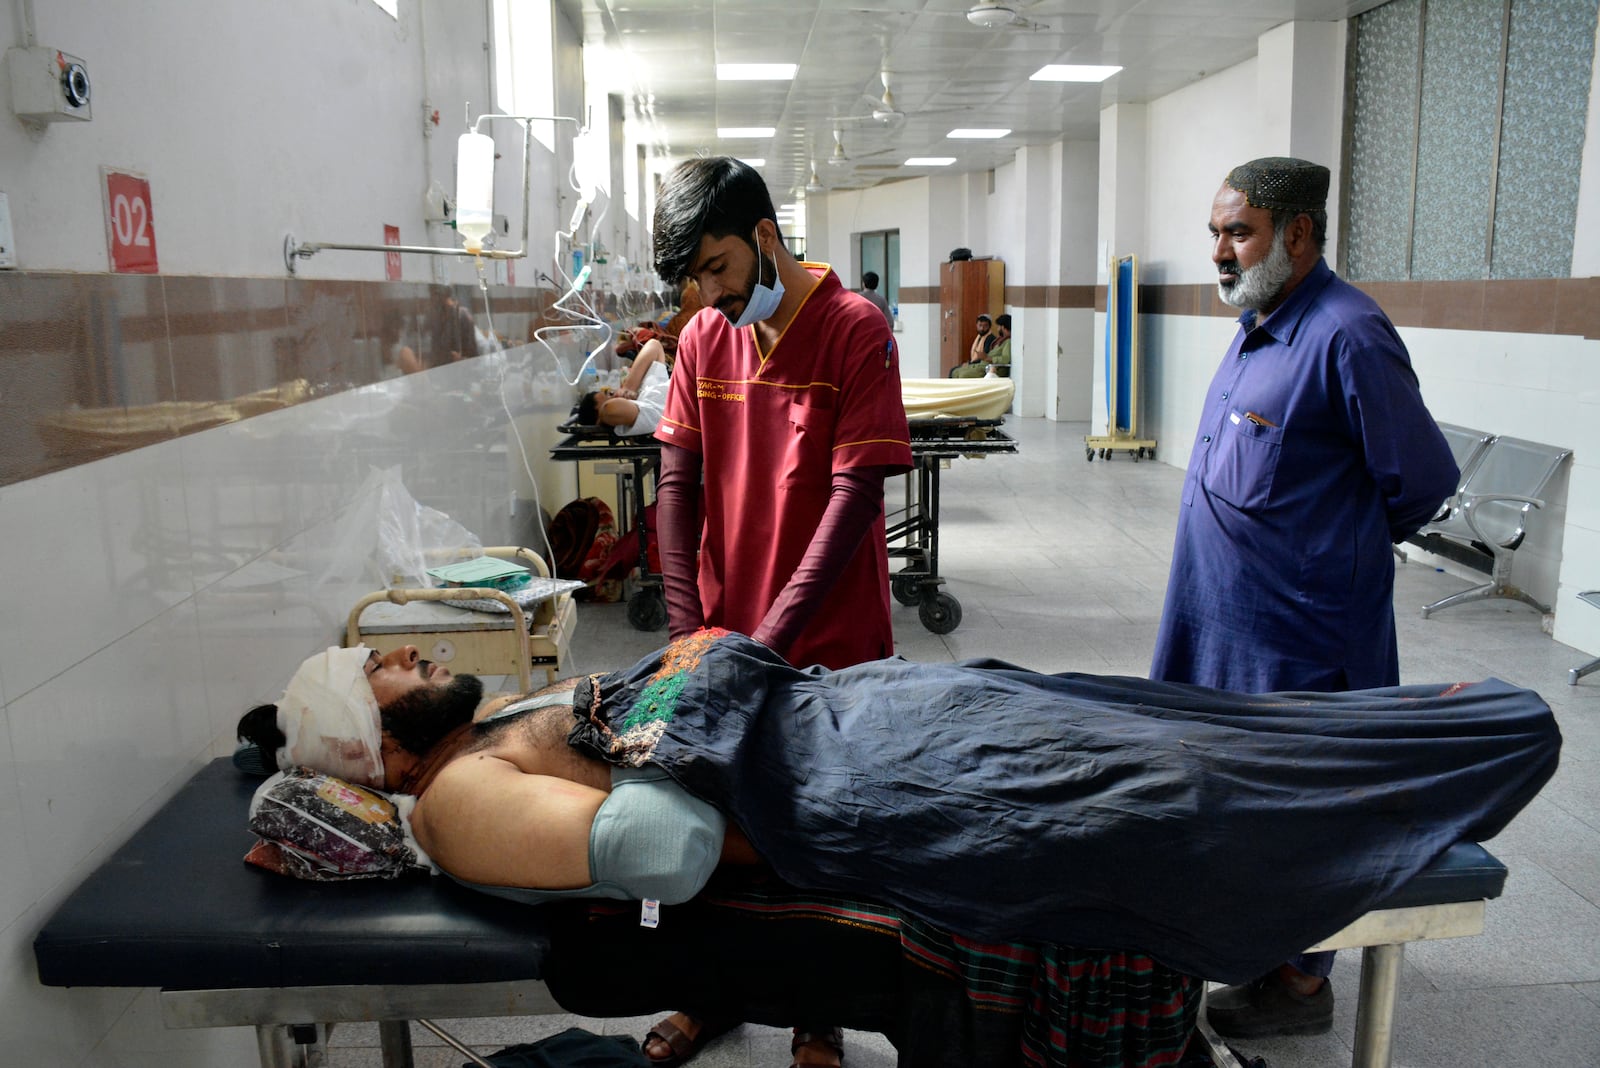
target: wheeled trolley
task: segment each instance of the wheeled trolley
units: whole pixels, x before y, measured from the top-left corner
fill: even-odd
[[[1109,264],[1110,283],[1108,287],[1105,350],[1107,433],[1085,436],[1086,461],[1092,462],[1098,456],[1103,460],[1110,460],[1117,451],[1127,451],[1136,462],[1147,456],[1155,458],[1156,439],[1140,437],[1138,423],[1140,403],[1140,355],[1138,329],[1138,281],[1137,258],[1132,255],[1113,259]]]
[[[891,592],[902,604],[918,606],[920,622],[933,633],[948,634],[959,626],[962,610],[958,599],[940,588],[946,580],[939,574],[938,547],[940,472],[956,459],[1017,452],[1017,442],[998,429],[1002,420],[970,417],[935,417],[909,420],[913,467],[906,475],[905,507],[886,516],[888,555],[905,560],[905,566],[891,575]],[[565,427],[569,435],[551,450],[552,459],[574,462],[616,460],[632,464],[628,493],[619,492],[619,500],[630,499],[638,534],[638,578],[628,596],[628,619],[637,630],[658,630],[666,626],[667,617],[662,576],[650,570],[648,550],[650,533],[645,514],[645,481],[658,471],[660,443],[652,438],[619,438],[592,427]]]
[[[913,467],[906,475],[905,507],[886,516],[889,557],[906,561],[903,567],[890,575],[892,596],[903,605],[917,606],[919,618],[925,628],[936,635],[955,631],[962,619],[960,600],[941,588],[946,581],[939,571],[940,473],[955,459],[1017,452],[1017,442],[998,429],[1002,420],[965,417],[941,417],[910,420]]]

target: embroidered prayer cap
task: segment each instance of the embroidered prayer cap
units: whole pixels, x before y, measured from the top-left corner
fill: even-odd
[[[1229,172],[1224,184],[1244,194],[1248,205],[1259,209],[1311,213],[1324,210],[1332,173],[1327,167],[1300,159],[1285,157],[1264,157],[1239,165]]]
[[[278,767],[284,771],[299,765],[361,785],[382,789],[384,785],[379,707],[364,670],[372,651],[364,646],[352,648],[332,647],[307,659],[296,672],[278,703],[278,726],[287,739],[276,755]]]

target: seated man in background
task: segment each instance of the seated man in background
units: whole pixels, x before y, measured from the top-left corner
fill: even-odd
[[[986,357],[987,362],[998,377],[1010,377],[1011,353],[1011,332],[1012,318],[1010,314],[1002,314],[995,318],[995,340]]]
[[[581,424],[611,427],[621,436],[651,435],[659,422],[665,403],[669,380],[665,351],[661,341],[652,337],[639,348],[627,375],[616,389],[604,388],[585,394],[578,403],[576,421]]]
[[[992,330],[992,318],[986,314],[978,314],[976,321],[976,335],[969,349],[966,359],[953,367],[948,376],[952,378],[964,378],[981,377],[985,374],[988,364],[987,357],[989,350],[995,342],[995,336]]]

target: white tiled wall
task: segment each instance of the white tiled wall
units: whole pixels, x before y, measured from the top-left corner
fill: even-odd
[[[302,656],[340,640],[348,608],[370,585],[326,576],[336,533],[355,493],[374,466],[400,465],[406,486],[419,501],[449,513],[487,544],[526,543],[532,530],[528,503],[512,504],[512,479],[500,390],[500,357],[487,357],[337,395],[0,489],[0,582],[6,590],[0,628],[0,1063],[61,1066],[120,1065],[203,1066],[254,1063],[254,1039],[249,1031],[166,1032],[150,992],[43,988],[34,973],[31,940],[56,904],[204,761],[231,751],[233,726],[247,706],[275,698]],[[520,349],[509,356],[511,411],[552,427],[566,415],[574,395],[542,353]],[[541,486],[569,486],[570,471],[536,471]],[[539,468],[552,467],[540,445],[531,454]],[[541,503],[551,514],[573,494]]]

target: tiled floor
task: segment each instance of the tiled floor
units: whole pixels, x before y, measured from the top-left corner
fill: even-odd
[[[1512,602],[1476,602],[1422,620],[1418,608],[1468,582],[1414,563],[1398,564],[1396,602],[1403,682],[1453,681],[1494,676],[1538,690],[1554,708],[1566,739],[1561,769],[1542,794],[1489,848],[1512,869],[1504,896],[1489,906],[1487,933],[1476,938],[1413,944],[1406,954],[1397,1018],[1396,1068],[1499,1068],[1512,1065],[1600,1065],[1600,674],[1569,688],[1565,672],[1589,656],[1550,640],[1534,610]],[[1159,462],[1084,462],[1083,425],[1012,419],[1007,429],[1022,442],[1019,455],[957,461],[943,476],[941,568],[965,613],[959,629],[941,638],[923,629],[914,608],[896,606],[898,652],[927,662],[993,655],[1034,669],[1145,675],[1164,590],[1182,471]],[[1271,1068],[1339,1068],[1349,1064],[1360,954],[1340,953],[1334,975],[1337,1004],[1335,1029],[1326,1036],[1241,1043],[1241,1051],[1266,1057]],[[592,672],[621,666],[656,648],[662,636],[632,631],[622,606],[582,606],[573,669]],[[640,1034],[650,1020],[592,1020],[564,1017],[446,1022],[477,1050],[528,1041],[577,1025],[601,1033]],[[693,1063],[710,1068],[788,1065],[787,1032],[748,1025],[720,1039]],[[330,1062],[337,1068],[374,1068],[381,1064],[375,1028],[346,1026],[334,1032]],[[852,1068],[890,1068],[894,1050],[878,1036],[850,1034],[846,1062]],[[416,1063],[423,1068],[461,1065],[465,1059],[416,1027]]]

